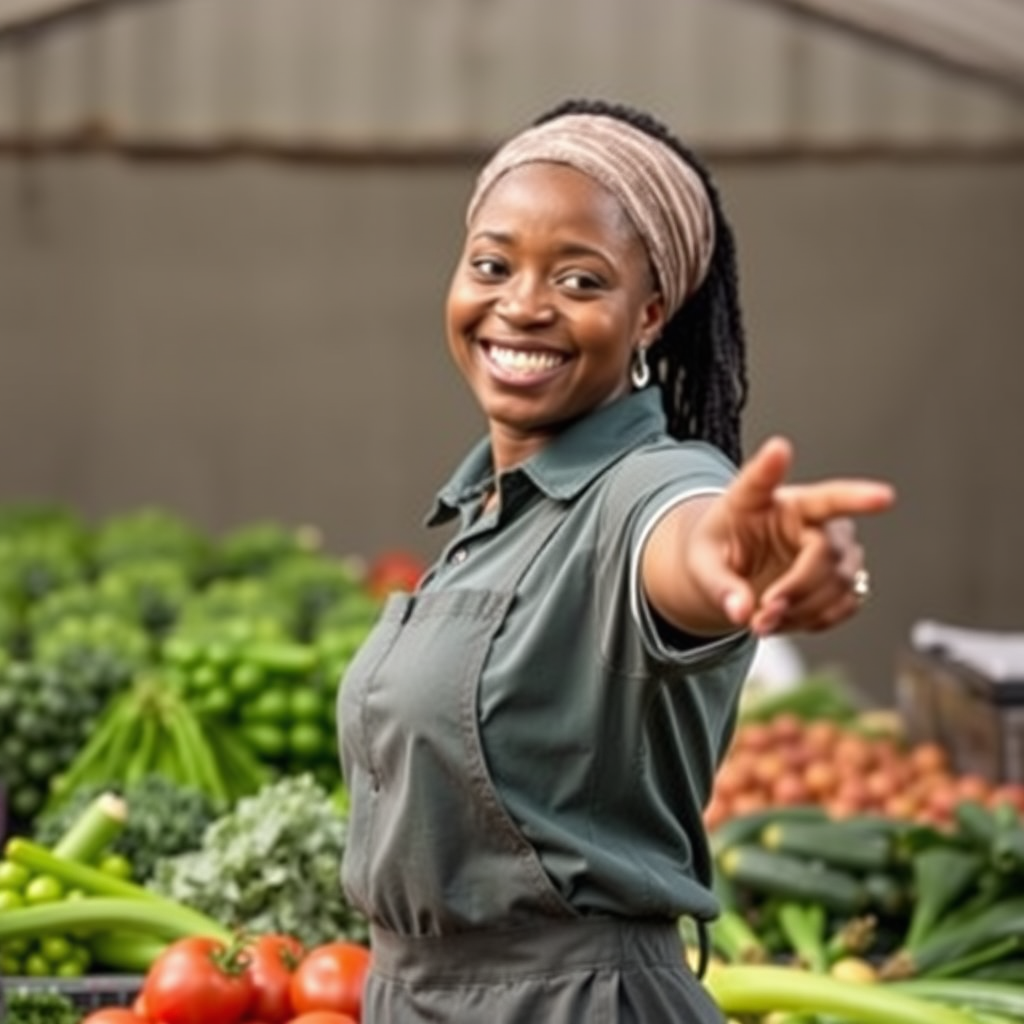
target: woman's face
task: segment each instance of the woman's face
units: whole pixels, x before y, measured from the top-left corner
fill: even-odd
[[[650,343],[662,323],[662,302],[655,288],[645,248],[614,196],[585,174],[564,165],[534,162],[511,171],[498,180],[480,206],[468,231],[465,247],[448,292],[447,331],[450,352],[489,420],[496,467],[501,470],[528,458],[569,423],[628,392],[630,355],[637,343]]]

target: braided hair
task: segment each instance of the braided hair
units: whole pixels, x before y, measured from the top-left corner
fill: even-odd
[[[665,325],[660,337],[650,348],[648,355],[661,391],[670,434],[680,440],[699,439],[716,445],[737,464],[742,460],[741,417],[748,393],[744,329],[739,301],[738,272],[734,237],[709,171],[700,160],[661,123],[650,115],[624,105],[597,100],[567,100],[535,119],[535,125],[574,113],[614,117],[655,138],[678,153],[699,176],[707,192],[713,213],[716,241],[704,282]]]

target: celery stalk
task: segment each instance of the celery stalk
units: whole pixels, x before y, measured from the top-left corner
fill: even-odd
[[[708,991],[726,1015],[765,1014],[777,1011],[831,1015],[862,1024],[977,1024],[973,1017],[954,1008],[892,990],[889,986],[844,981],[830,976],[787,967],[713,965],[704,978]]]
[[[52,933],[67,934],[75,930],[120,930],[135,931],[169,940],[192,936],[206,936],[230,943],[234,937],[231,930],[190,908],[167,901],[147,901],[109,897],[87,897],[81,899],[6,910],[0,916],[0,943],[19,938],[30,938]]]
[[[88,865],[60,856],[43,846],[25,838],[16,836],[8,841],[5,848],[6,858],[36,873],[52,875],[70,888],[78,888],[94,896],[118,897],[143,901],[164,901],[163,897],[143,887],[108,874]]]
[[[53,847],[51,853],[69,860],[90,863],[113,842],[123,829],[127,813],[127,805],[122,798],[110,791],[97,796],[88,806]]]

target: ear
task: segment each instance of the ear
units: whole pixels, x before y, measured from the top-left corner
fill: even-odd
[[[660,292],[654,290],[642,310],[638,333],[641,343],[645,346],[652,344],[660,335],[665,323],[665,305],[664,300]]]

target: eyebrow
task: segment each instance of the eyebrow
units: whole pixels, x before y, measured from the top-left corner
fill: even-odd
[[[559,256],[589,256],[598,258],[607,264],[612,262],[606,253],[600,249],[578,243],[567,243],[558,248]],[[481,239],[492,241],[504,245],[513,245],[515,240],[514,236],[506,232],[485,229],[474,233],[471,237],[473,241]]]

